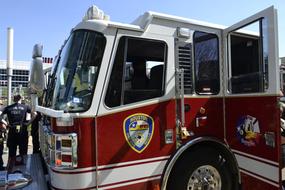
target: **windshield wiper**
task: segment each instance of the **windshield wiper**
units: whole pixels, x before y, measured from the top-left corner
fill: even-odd
[[[55,82],[57,78],[56,74],[57,68],[61,58],[61,56],[59,56],[55,63],[53,64],[55,64],[55,68],[54,68],[52,73],[50,74],[49,75],[48,80],[47,89],[45,89],[45,104],[44,106],[50,107],[51,105],[52,100],[53,96],[54,89],[55,85]]]

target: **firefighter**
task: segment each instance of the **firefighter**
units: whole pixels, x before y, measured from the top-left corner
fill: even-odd
[[[19,146],[20,159],[19,162],[23,164],[23,156],[26,155],[26,150],[25,143],[28,137],[27,129],[26,125],[28,124],[24,125],[25,118],[26,120],[26,115],[27,113],[31,113],[31,110],[29,106],[21,104],[21,95],[15,95],[14,97],[14,101],[15,103],[4,108],[3,112],[1,114],[1,120],[6,113],[8,120],[8,127],[9,129],[7,143],[8,149],[9,147],[8,171],[10,171],[15,163],[16,159],[16,155],[17,147]]]

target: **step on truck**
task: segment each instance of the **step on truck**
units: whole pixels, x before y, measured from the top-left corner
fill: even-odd
[[[196,190],[200,189],[225,190],[277,190],[282,189],[282,171],[283,167],[281,145],[279,100],[280,96],[280,86],[278,57],[277,12],[272,6],[229,27],[153,12],[147,12],[139,17],[130,25],[111,21],[109,16],[95,6],[91,6],[80,23],[73,28],[68,38],[60,49],[49,75],[45,90],[43,84],[44,78],[42,69],[40,48],[35,48],[31,70],[31,85],[35,109],[43,114],[40,130],[41,150],[48,172],[50,188],[55,190],[70,189],[159,190]],[[37,105],[37,95],[43,90],[42,101]]]

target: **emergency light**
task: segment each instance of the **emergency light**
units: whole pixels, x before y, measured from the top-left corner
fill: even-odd
[[[60,118],[56,118],[56,125],[60,127],[65,126],[65,127],[72,126],[73,126],[74,122],[73,123],[73,118],[71,117],[58,117]]]
[[[110,20],[110,16],[105,14],[102,10],[97,7],[97,6],[94,5],[89,8],[88,9],[84,17],[83,16],[83,21],[90,20],[106,20],[106,21]]]
[[[192,30],[191,30],[188,28],[182,28],[178,27],[177,30],[177,36],[180,37],[187,38],[191,38],[192,34]]]

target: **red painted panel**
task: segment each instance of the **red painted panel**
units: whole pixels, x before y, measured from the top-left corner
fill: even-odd
[[[186,126],[189,130],[193,131],[195,135],[194,137],[205,136],[209,136],[218,138],[222,140],[224,138],[223,115],[223,99],[221,98],[186,98],[184,103],[190,105],[190,111],[185,113],[185,118]],[[200,118],[198,117],[206,117],[206,121],[204,126],[196,127],[196,118]],[[205,113],[200,113],[201,108],[205,110]]]
[[[76,119],[75,122],[75,126],[77,126],[78,136],[78,166],[81,167],[88,167],[95,166],[96,164],[96,155],[95,126],[95,119],[93,118],[82,118],[80,119]]]
[[[265,97],[260,96],[256,97],[246,97],[230,98],[226,99],[226,122],[227,140],[231,147],[231,148],[250,154],[277,162],[279,162],[280,132],[280,111],[278,108],[277,97]],[[257,119],[256,126],[259,126],[260,133],[255,137],[251,140],[247,137],[248,140],[241,140],[239,132],[237,128],[242,119],[240,119],[244,116],[250,116]],[[274,148],[265,144],[265,132],[273,132],[275,135],[275,148]]]
[[[56,126],[56,123],[54,118],[52,121],[52,128],[53,132],[58,134],[63,133],[76,133],[78,136],[78,168],[89,167],[95,166],[96,165],[96,161],[95,130],[95,118],[75,118],[74,121],[74,126],[66,127],[62,127]]]
[[[278,107],[278,98],[273,96],[271,97],[257,96],[255,97],[234,97],[226,99],[226,122],[227,140],[231,148],[250,155],[279,163],[281,154],[280,151],[280,111]],[[275,190],[280,188],[270,185],[270,182],[266,183],[265,181],[254,178],[244,174],[242,176],[242,181],[243,189]],[[267,133],[272,133],[275,138],[274,140],[275,146],[268,146],[265,139]],[[265,179],[262,175],[259,179]],[[258,176],[258,173],[253,174]],[[261,167],[260,170],[264,170]]]
[[[262,181],[256,178],[250,176],[243,173],[241,173],[242,183],[242,189],[247,190],[273,190],[280,189],[277,187]]]
[[[161,103],[124,111],[104,116],[99,117],[97,118],[98,152],[98,158],[99,165],[104,165],[135,160],[144,159],[163,156],[170,155],[175,149],[175,102],[173,99],[172,101],[162,102]],[[133,150],[127,142],[125,138],[123,129],[124,125],[124,119],[136,113],[141,113],[149,115],[154,121],[154,130],[152,138],[149,145],[147,147],[143,152],[139,153]],[[166,129],[173,129],[174,144],[165,144],[164,140],[165,138],[164,134]]]
[[[53,132],[76,132],[78,135],[78,144],[79,142],[78,155],[79,167],[86,167],[95,166],[96,152],[95,136],[97,136],[97,142],[98,162],[99,166],[117,163],[171,155],[175,150],[175,126],[176,106],[175,100],[155,104],[115,113],[98,117],[96,121],[97,132],[95,129],[95,118],[89,118],[75,119],[74,123],[74,127],[56,127],[53,120]],[[238,98],[229,98],[225,100],[226,104],[226,110],[225,114],[226,118],[226,136],[230,146],[236,150],[277,162],[279,162],[279,153],[280,139],[276,138],[275,143],[275,148],[266,145],[264,138],[265,132],[274,132],[276,137],[280,135],[279,124],[279,110],[277,106],[277,97],[240,97]],[[223,98],[186,98],[184,103],[190,105],[190,110],[185,113],[186,125],[187,129],[193,131],[195,135],[192,139],[201,136],[211,136],[223,140],[224,136],[224,123]],[[124,120],[135,113],[140,113],[148,115],[154,120],[154,131],[150,143],[144,151],[140,153],[133,150],[127,142],[124,133]],[[255,146],[247,146],[242,144],[238,135],[237,126],[243,116],[250,116],[256,118],[258,122],[261,136],[258,142]],[[247,175],[243,174],[242,179],[243,189],[277,189],[274,186]],[[115,189],[152,189],[159,184],[158,180],[121,187]],[[174,144],[165,144],[165,129],[173,129]],[[207,118],[204,126],[196,127],[196,118],[205,117]],[[204,111],[200,111],[202,107]]]

